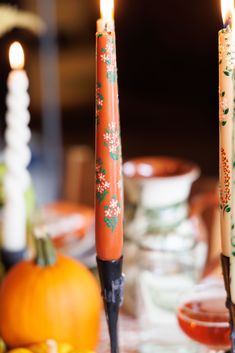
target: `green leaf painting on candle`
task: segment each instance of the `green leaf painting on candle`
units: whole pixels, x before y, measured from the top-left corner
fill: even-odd
[[[223,188],[221,184],[220,189],[220,207],[223,211],[224,212],[230,213],[231,211],[231,204],[230,206],[231,198],[231,172],[229,166],[229,162],[226,155],[224,148],[221,148],[221,159],[223,171],[224,178],[223,183]]]
[[[235,255],[235,237],[234,233],[235,229],[235,224],[233,223],[231,227],[232,233],[231,240],[232,254],[234,257]]]
[[[98,159],[96,163],[96,196],[99,203],[101,203],[104,199],[107,194],[108,196],[108,194],[110,187],[110,182],[107,181],[106,172],[106,170],[102,168],[103,163],[101,159]]]
[[[231,241],[232,251],[232,255],[235,256],[235,236],[233,235],[232,234]],[[233,223],[232,225],[231,229],[232,227],[232,232],[234,232],[235,226]]]
[[[108,124],[108,128],[106,128],[103,135],[104,139],[104,146],[106,146],[108,148],[109,152],[110,155],[113,160],[119,160],[121,156],[120,137],[120,129],[118,128],[117,127],[115,122],[113,122]]]
[[[232,51],[231,42],[229,39],[229,37],[225,37],[226,45],[219,45],[219,65],[223,65],[222,64],[226,67],[225,68],[223,72],[225,76],[233,78],[234,74],[233,65],[233,55]],[[224,60],[225,62],[222,61]]]
[[[109,203],[109,205],[107,205],[104,207],[104,211],[105,215],[104,220],[108,228],[112,228],[111,229],[113,233],[118,224],[118,218],[121,213],[121,209],[120,204],[117,199],[115,195],[114,195]]]
[[[99,124],[100,114],[101,111],[103,107],[104,101],[104,96],[102,94],[102,89],[101,91],[102,85],[101,83],[97,83],[96,92],[96,118],[97,124]]]
[[[101,48],[101,56],[100,54],[101,59],[106,65],[107,77],[110,83],[115,83],[117,80],[117,73],[116,58],[116,54],[115,43],[113,38],[108,38],[107,43],[105,47]]]
[[[229,107],[229,103],[225,93],[225,91],[220,92],[219,90],[220,101],[219,102],[219,119],[221,123],[222,126],[225,126],[227,123],[227,118],[230,111]]]

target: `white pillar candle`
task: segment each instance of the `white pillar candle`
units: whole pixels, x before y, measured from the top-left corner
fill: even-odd
[[[30,176],[27,167],[31,158],[31,154],[28,145],[31,134],[28,126],[30,118],[28,108],[30,99],[27,91],[29,82],[26,73],[23,69],[24,65],[24,53],[20,44],[16,42],[11,45],[9,54],[12,70],[9,75],[8,80],[8,92],[6,101],[7,107],[6,121],[7,125],[5,136],[6,142],[5,154],[4,154],[7,172],[4,182],[5,200],[5,204],[3,218],[3,242],[2,240],[3,249],[7,251],[22,251],[26,246],[26,209],[24,197],[25,192],[30,183]]]

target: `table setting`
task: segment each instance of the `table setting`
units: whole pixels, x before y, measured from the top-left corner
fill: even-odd
[[[34,13],[26,1],[16,0],[19,9],[9,4],[0,5],[0,18],[4,19],[0,41],[9,34],[5,56],[8,68],[1,77],[5,83],[4,102],[4,145],[0,145],[0,353],[217,353],[235,353],[235,111],[235,5],[233,0],[217,0],[223,27],[212,40],[218,47],[218,53],[212,60],[218,68],[217,123],[218,146],[210,146],[214,159],[209,161],[205,150],[205,164],[216,164],[216,175],[205,175],[205,169],[191,149],[182,143],[179,131],[185,136],[189,130],[199,146],[201,136],[196,136],[191,125],[178,123],[178,134],[174,125],[166,128],[178,142],[160,152],[157,139],[146,116],[141,117],[141,131],[134,136],[135,124],[132,120],[133,135],[125,134],[126,123],[122,119],[122,100],[129,106],[128,96],[123,88],[125,79],[118,71],[126,58],[118,53],[123,44],[118,34],[120,27],[116,7],[123,8],[113,0],[98,0],[100,18],[95,22],[88,16],[90,5],[80,1],[80,20],[87,18],[87,30],[78,34],[70,11],[59,0],[53,1],[49,5],[35,0]],[[65,133],[67,124],[62,117],[73,113],[72,103],[62,106],[58,82],[62,81],[62,47],[77,46],[82,43],[87,36],[91,50],[88,59],[79,66],[86,80],[86,61],[93,60],[93,128],[71,123],[69,134]],[[144,145],[152,133],[154,137],[148,154]],[[36,83],[39,96],[35,98],[35,67],[41,81]],[[40,107],[41,121],[36,119],[35,100]],[[142,44],[144,50],[149,47],[147,25],[146,38]],[[91,39],[88,31],[96,26],[96,31]],[[75,82],[69,89],[72,96],[76,90]],[[142,86],[137,72],[135,86]],[[142,16],[148,24],[149,10]],[[35,60],[35,49],[38,45],[39,59]],[[146,63],[142,64],[140,71],[149,69]],[[161,138],[167,140],[169,136],[160,131]],[[84,116],[90,115],[90,109],[84,109]],[[79,91],[76,104],[81,105]],[[60,20],[64,31],[58,31]],[[133,63],[142,58],[133,56]],[[61,140],[64,134],[69,142]],[[79,0],[70,6],[78,6]],[[158,52],[161,52],[159,36]],[[80,85],[85,88],[85,83],[81,80]]]

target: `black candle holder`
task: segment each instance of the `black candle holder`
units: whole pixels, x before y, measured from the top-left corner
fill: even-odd
[[[122,256],[119,260],[107,261],[102,260],[97,257],[97,262],[100,279],[101,282],[102,294],[108,327],[110,339],[111,353],[119,353],[118,336],[118,324],[119,308],[123,301],[124,277],[122,273],[122,266],[123,260]]]
[[[10,251],[2,249],[1,248],[0,253],[1,259],[4,267],[6,271],[8,271],[15,265],[26,258],[26,249],[25,249],[18,251]]]
[[[230,324],[231,336],[230,334],[231,340],[231,349],[230,353],[235,353],[235,306],[232,301],[231,298],[231,293],[230,286],[231,282],[230,275],[230,258],[222,254],[221,257],[222,271],[223,273],[224,283],[227,295],[226,304],[227,309],[229,310],[230,320]]]

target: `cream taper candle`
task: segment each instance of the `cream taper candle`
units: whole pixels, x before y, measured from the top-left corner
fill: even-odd
[[[233,127],[234,93],[233,83],[234,69],[234,49],[232,27],[232,16],[234,8],[233,0],[230,1],[222,0],[222,11],[225,28],[219,32],[219,116],[220,138],[220,208],[222,251],[223,255],[230,257],[231,253],[231,240],[232,218],[232,184],[233,148]]]
[[[28,126],[30,118],[28,108],[30,99],[27,91],[29,83],[26,73],[23,69],[24,65],[24,53],[20,43],[14,42],[10,48],[9,55],[10,63],[12,70],[9,75],[8,80],[8,92],[6,101],[7,107],[6,121],[7,125],[5,136],[6,142],[5,154],[4,154],[7,171],[4,182],[5,200],[5,204],[3,218],[3,236],[2,245],[4,250],[15,252],[23,250],[26,246],[26,210],[24,196],[26,190],[30,183],[30,176],[27,167],[31,158],[31,154],[28,145],[31,135],[30,130]]]

